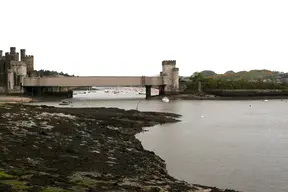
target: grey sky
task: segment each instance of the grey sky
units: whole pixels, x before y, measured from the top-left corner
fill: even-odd
[[[180,75],[190,75],[195,71],[210,69],[220,73],[231,70],[269,69],[273,70],[288,71],[288,1],[282,0],[197,0],[141,0],[58,0],[3,0],[1,4],[1,48],[4,52],[9,51],[9,46],[16,46],[17,50],[21,48],[26,48],[26,53],[35,55],[35,68],[61,71],[78,75],[158,75],[161,69],[161,61],[175,59],[180,70]]]

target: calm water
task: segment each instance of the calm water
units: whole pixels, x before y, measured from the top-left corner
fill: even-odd
[[[157,111],[174,112],[183,115],[182,122],[174,124],[168,124],[149,128],[149,131],[137,135],[146,149],[152,150],[166,161],[168,172],[175,177],[193,183],[252,192],[281,192],[288,191],[288,102],[277,100],[265,102],[257,101],[173,101],[166,103],[159,101],[144,101],[139,102],[139,109],[145,111]],[[86,107],[90,106],[97,107],[117,107],[127,109],[135,109],[140,98],[132,100],[94,100],[85,98],[73,99],[74,107]],[[54,103],[44,103],[51,105],[58,105]]]

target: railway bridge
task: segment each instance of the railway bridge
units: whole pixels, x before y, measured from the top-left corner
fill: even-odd
[[[159,94],[164,95],[170,93],[174,93],[179,91],[179,68],[176,68],[176,60],[163,60],[162,63],[162,70],[158,76],[91,76],[69,77],[24,77],[22,86],[25,94],[29,94],[36,95],[40,96],[51,95],[58,93],[65,93],[68,97],[72,97],[73,95],[72,91],[73,87],[84,87],[95,86],[99,87],[103,86],[139,86],[146,87],[146,98],[149,98],[151,95],[151,88],[155,87],[159,88]]]

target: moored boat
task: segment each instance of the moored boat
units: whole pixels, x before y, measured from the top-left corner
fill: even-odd
[[[62,101],[62,102],[58,104],[61,105],[69,105],[73,103],[70,101],[64,101],[66,100]]]

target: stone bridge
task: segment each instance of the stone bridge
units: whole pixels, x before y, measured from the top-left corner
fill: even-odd
[[[178,92],[179,88],[179,70],[176,66],[176,60],[166,60],[162,62],[162,71],[159,76],[92,76],[70,77],[38,77],[24,78],[23,83],[24,93],[31,93],[34,95],[45,95],[45,93],[51,93],[56,91],[67,90],[72,87],[82,87],[95,86],[99,87],[103,86],[141,86],[146,87],[146,98],[151,97],[151,87],[155,87],[159,88],[159,94],[163,95],[166,93]],[[72,96],[70,91],[70,97]]]

